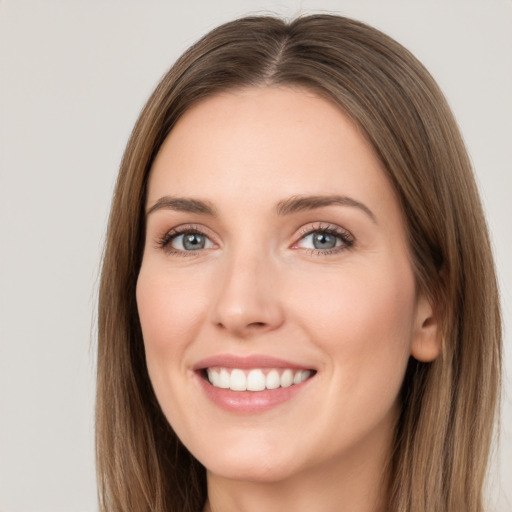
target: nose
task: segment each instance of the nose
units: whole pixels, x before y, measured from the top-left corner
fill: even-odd
[[[279,295],[278,273],[270,260],[257,255],[244,253],[232,257],[230,261],[226,261],[223,269],[218,276],[216,299],[212,311],[212,319],[217,328],[222,329],[238,338],[248,338],[256,334],[271,331],[280,327],[284,320],[284,313]]]

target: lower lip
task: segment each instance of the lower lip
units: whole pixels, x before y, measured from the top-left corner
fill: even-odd
[[[305,381],[285,388],[280,387],[272,390],[254,391],[236,391],[215,387],[208,382],[201,374],[195,373],[203,390],[211,401],[219,407],[227,411],[242,414],[254,414],[264,412],[273,408],[291,399],[303,390],[308,384],[313,377],[311,377]]]

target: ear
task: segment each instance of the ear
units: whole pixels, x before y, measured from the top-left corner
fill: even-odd
[[[420,362],[430,362],[436,359],[440,355],[442,347],[441,334],[441,330],[439,324],[439,320],[434,309],[431,304],[425,296],[421,294],[417,301],[415,322],[411,350],[411,355]]]

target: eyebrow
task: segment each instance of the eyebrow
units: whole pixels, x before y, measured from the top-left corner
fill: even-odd
[[[194,213],[215,217],[216,213],[215,209],[211,203],[206,201],[196,199],[168,196],[164,196],[159,199],[147,210],[146,215],[148,215],[156,211],[163,209],[168,209],[181,212]]]
[[[346,196],[332,195],[297,195],[278,202],[275,208],[277,215],[282,216],[313,209],[334,205],[348,206],[357,208],[364,212],[377,225],[376,218],[372,211],[364,204],[356,200]],[[181,212],[193,213],[215,217],[218,215],[212,203],[203,200],[188,198],[168,196],[164,196],[160,198],[147,210],[146,215],[162,209],[168,209]]]
[[[276,211],[278,215],[286,215],[302,211],[309,210],[334,205],[348,206],[357,208],[364,212],[376,224],[378,224],[375,215],[367,206],[360,202],[347,196],[333,195],[311,195],[305,196],[301,194],[279,202],[276,206]]]

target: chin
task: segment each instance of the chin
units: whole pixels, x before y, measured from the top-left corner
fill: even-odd
[[[283,452],[280,457],[275,455],[279,452],[274,449],[265,449],[260,446],[249,449],[246,445],[243,450],[235,447],[223,449],[221,453],[208,451],[202,458],[200,454],[194,454],[205,467],[207,472],[225,479],[258,483],[271,483],[286,480],[299,470],[297,456],[288,457]]]
[[[257,483],[267,483],[267,484],[280,482],[288,479],[295,473],[294,468],[290,468],[287,464],[280,464],[275,461],[260,461],[254,462],[246,461],[235,463],[227,461],[212,464],[212,467],[206,467],[208,473],[214,474],[219,477],[230,480]]]

